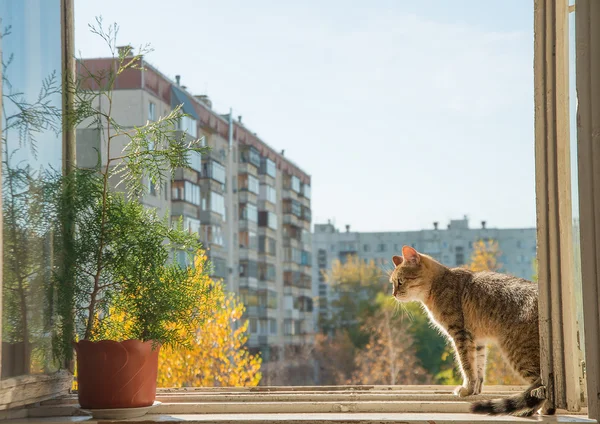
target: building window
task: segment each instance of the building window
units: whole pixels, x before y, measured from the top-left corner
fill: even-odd
[[[259,196],[260,189],[259,184],[259,180],[255,177],[248,174],[238,175],[238,186],[240,190],[245,190],[255,194]]]
[[[178,129],[185,132],[192,137],[195,138],[197,137],[197,121],[189,116],[182,116],[180,119],[179,123],[179,127]]]
[[[258,222],[258,210],[256,205],[248,203],[244,203],[246,204],[240,204],[240,210],[239,208],[240,213],[239,218],[241,220],[247,220],[253,222]]]
[[[259,180],[255,177],[251,175],[248,175],[248,191],[249,191],[258,195],[259,193]]]
[[[156,121],[156,104],[150,101],[148,105],[148,120],[151,121]]]
[[[267,201],[273,204],[276,204],[277,198],[276,194],[276,190],[275,188],[271,186],[266,184],[261,184],[260,187],[259,199]]]
[[[240,277],[249,278],[258,278],[258,266],[257,262],[253,261],[240,261]],[[250,303],[251,299],[250,298],[248,305],[252,306],[257,306],[257,298],[255,304],[253,305]]]
[[[191,234],[200,234],[201,224],[200,220],[195,218],[189,217],[183,217],[183,229],[188,231]]]
[[[197,171],[198,172],[202,172],[202,157],[200,152],[195,151],[191,151],[190,153],[189,162],[189,167],[193,170]]]
[[[202,225],[202,232],[204,236],[204,240],[205,242],[222,246],[224,245],[224,240],[221,226],[215,225]]]
[[[260,154],[257,149],[253,147],[248,147],[250,148],[245,149],[240,152],[240,157],[241,155],[240,161],[243,163],[250,163],[259,168],[261,165],[261,158]]]
[[[457,246],[455,249],[455,260],[456,266],[460,266],[465,264],[465,259],[464,248],[461,246]]]
[[[147,179],[147,183],[148,193],[153,196],[156,196],[156,184],[152,182],[151,178],[149,176]]]
[[[283,205],[284,207],[284,213],[290,213],[294,215],[299,218],[302,218],[302,207],[301,203],[296,200],[291,199],[293,200],[285,201]]]
[[[253,334],[257,334],[257,319],[255,318],[250,318],[249,321],[250,333]]]
[[[310,199],[311,195],[311,186],[307,184],[303,184],[302,187],[302,193],[305,198]]]
[[[291,179],[291,189],[296,192],[299,193],[300,193],[300,179],[296,176],[292,176]]]
[[[225,207],[224,196],[214,191],[211,191],[210,207],[212,212],[222,215],[224,218],[225,214]]]
[[[222,184],[224,184],[226,180],[226,176],[225,167],[221,164],[215,161],[211,161],[204,164],[203,167],[203,176],[210,178]]]
[[[276,269],[274,265],[261,262],[258,266],[258,276],[259,280],[264,281],[275,281],[276,279]],[[260,245],[260,240],[259,242],[259,247]]]
[[[197,185],[187,181],[184,181],[184,196],[185,196],[184,200],[189,203],[199,206],[200,204],[200,187]]]
[[[256,250],[259,248],[259,239],[257,233],[253,231],[244,231],[239,233],[239,248],[246,248]]]
[[[380,243],[379,245],[378,243],[377,250],[379,252],[386,252],[387,250],[387,245],[384,243]]]
[[[259,222],[260,227],[261,226],[265,226],[271,229],[276,230],[277,230],[278,226],[278,218],[276,214],[272,212],[264,211],[262,212],[261,213],[261,222]]]
[[[263,158],[261,162],[260,172],[261,174],[265,174],[271,176],[272,178],[276,178],[276,163],[272,160],[268,158]]]

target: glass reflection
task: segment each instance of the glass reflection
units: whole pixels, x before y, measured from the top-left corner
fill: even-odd
[[[2,72],[2,211],[3,215],[2,336],[2,378],[37,373],[47,373],[56,369],[52,357],[51,341],[53,309],[55,297],[52,281],[53,260],[54,208],[51,200],[49,175],[61,169],[62,142],[60,110],[61,106],[61,55],[60,0],[0,0]]]

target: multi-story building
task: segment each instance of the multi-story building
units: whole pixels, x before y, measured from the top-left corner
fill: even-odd
[[[317,302],[314,312],[315,324],[319,317],[327,318],[331,312],[330,305],[336,294],[324,280],[323,272],[331,268],[332,262],[336,259],[343,261],[351,254],[368,261],[372,260],[384,270],[389,270],[393,268],[391,261],[393,255],[401,255],[402,245],[409,245],[421,252],[429,255],[448,266],[460,266],[469,262],[473,251],[473,243],[479,240],[494,240],[498,242],[500,254],[499,259],[501,271],[531,280],[533,274],[536,255],[536,228],[508,229],[488,228],[485,221],[477,228],[469,228],[468,218],[458,220],[451,220],[447,228],[442,229],[437,222],[433,223],[433,228],[416,231],[384,232],[352,232],[348,225],[345,232],[341,232],[330,222],[326,224],[315,224],[313,236],[313,295]]]
[[[211,149],[207,155],[193,154],[189,168],[177,170],[165,187],[155,187],[148,181],[148,191],[140,198],[144,204],[183,222],[184,227],[197,234],[206,249],[212,265],[212,277],[223,279],[229,290],[238,293],[246,307],[246,316],[249,321],[249,347],[254,351],[261,351],[265,364],[284,357],[282,353],[312,341],[311,239],[310,176],[284,156],[265,143],[243,124],[241,118],[234,120],[232,114],[223,115],[214,111],[208,96],[194,96],[181,84],[179,75],[172,81],[143,59],[140,68],[126,70],[117,79],[113,96],[112,114],[117,122],[124,127],[140,126],[168,115],[179,104],[186,115],[180,120],[178,129],[189,139],[201,139]],[[80,128],[77,135],[77,158],[80,166],[96,165],[98,150],[105,158],[106,142],[97,128]],[[85,59],[85,69],[94,72],[111,66],[113,58]],[[123,149],[123,141],[115,140],[111,149]],[[185,261],[185,254],[177,258]]]

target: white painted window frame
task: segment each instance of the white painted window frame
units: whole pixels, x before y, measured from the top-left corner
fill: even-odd
[[[534,68],[535,90],[535,134],[538,271],[540,295],[539,310],[541,365],[542,376],[549,400],[555,407],[578,412],[584,404],[582,388],[583,375],[578,342],[574,278],[572,223],[570,151],[568,19],[569,9],[568,0],[534,0]]]
[[[577,122],[578,136],[578,169],[581,242],[582,279],[586,361],[586,379],[589,416],[600,421],[600,79],[600,3],[596,0],[577,0],[575,16],[576,28],[576,73],[578,100]]]

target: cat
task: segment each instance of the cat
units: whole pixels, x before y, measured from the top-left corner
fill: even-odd
[[[457,387],[454,393],[461,397],[480,394],[484,381],[486,357],[486,344],[495,343],[515,370],[531,386],[524,392],[508,398],[475,402],[471,405],[471,412],[495,415],[508,414],[527,416],[535,414],[546,403],[540,373],[540,363],[538,317],[538,284],[523,279],[495,272],[475,272],[462,268],[448,268],[427,255],[419,253],[413,247],[403,246],[401,256],[393,256],[392,261],[395,267],[390,276],[390,281],[393,285],[393,297],[400,302],[420,301],[427,312],[431,321],[452,342],[463,378],[462,386]],[[554,410],[548,407],[543,413],[553,414]]]

